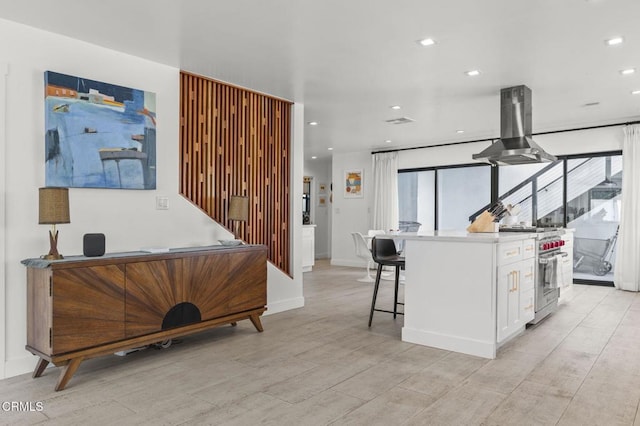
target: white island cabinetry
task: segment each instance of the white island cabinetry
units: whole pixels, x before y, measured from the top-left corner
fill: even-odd
[[[497,342],[502,343],[519,332],[526,323],[534,319],[534,304],[535,250],[534,239],[515,242],[498,244],[497,312]]]
[[[472,234],[450,231],[437,231],[432,233],[404,236],[406,243],[405,321],[401,336],[404,341],[495,359],[497,348],[509,339],[523,331],[527,322],[534,318],[535,240],[532,234],[521,233],[501,234],[496,233]]]

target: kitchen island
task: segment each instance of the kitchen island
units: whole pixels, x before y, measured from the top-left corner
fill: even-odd
[[[405,301],[405,315],[402,337],[403,341],[489,358],[495,358],[497,349],[504,343],[524,330],[525,326],[534,316],[535,244],[534,234],[524,233],[468,233],[464,231],[435,231],[387,236],[406,241],[404,248],[406,262]]]

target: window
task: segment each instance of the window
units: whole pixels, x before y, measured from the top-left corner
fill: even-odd
[[[564,227],[564,199],[563,160],[552,163],[544,163],[503,166],[499,167],[499,198],[505,204],[520,205],[521,209],[518,220],[527,224],[543,227]]]
[[[491,203],[491,166],[476,166],[458,167],[438,170],[437,190],[438,194],[438,230],[454,230],[465,229],[469,224],[469,215]]]
[[[622,172],[622,155],[610,155],[608,156],[573,158],[567,160],[567,226],[575,229],[574,240],[574,279],[581,280],[613,281],[613,273],[615,261],[615,252],[620,215]]]
[[[398,176],[399,212],[399,218],[401,222],[418,222],[422,225],[420,230],[449,229],[465,229],[469,224],[469,216],[482,207],[490,203],[491,191],[491,167],[487,165],[470,165],[422,170],[400,171]]]
[[[421,230],[435,230],[435,170],[429,170],[427,171],[415,171],[403,173],[399,173],[398,178],[399,210],[399,218],[400,222],[417,222],[421,224]]]

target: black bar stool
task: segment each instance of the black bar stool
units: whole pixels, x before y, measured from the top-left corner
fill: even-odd
[[[397,315],[405,315],[401,312],[397,312],[397,306],[405,303],[398,303],[398,294],[400,270],[405,267],[405,259],[397,253],[396,247],[393,239],[385,238],[380,238],[374,237],[372,240],[372,253],[373,259],[378,265],[373,295],[368,326],[371,327],[372,320],[374,311],[393,313],[395,319]],[[384,310],[375,308],[376,300],[381,277],[382,270],[384,266],[391,266],[395,267],[395,283],[394,306],[393,311]]]

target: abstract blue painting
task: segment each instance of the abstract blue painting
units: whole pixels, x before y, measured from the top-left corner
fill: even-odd
[[[78,77],[47,71],[45,75],[45,186],[92,188],[156,189],[156,110],[155,93],[129,88]]]

